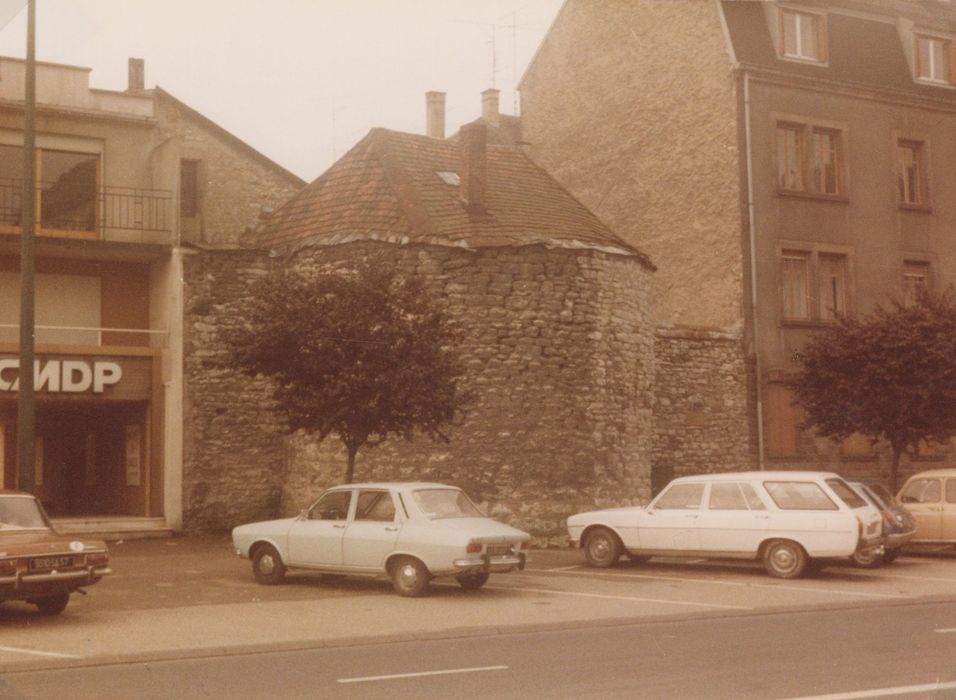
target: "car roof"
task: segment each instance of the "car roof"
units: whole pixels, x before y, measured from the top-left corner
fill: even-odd
[[[457,487],[435,482],[361,482],[359,483],[343,484],[331,487],[327,490],[337,489],[338,490],[362,488],[367,489],[397,489],[401,490],[425,488],[436,488],[459,489]]]
[[[8,489],[0,489],[0,496],[14,496],[34,498],[34,495],[26,492]]]
[[[956,468],[949,467],[951,468],[943,468],[927,470],[911,475],[908,480],[919,478],[942,477],[956,477]]]
[[[715,474],[703,474],[676,478],[674,481],[695,481],[699,480],[712,481],[732,481],[744,479],[781,480],[843,478],[834,472],[820,471],[779,470],[775,471],[754,471],[726,472]]]

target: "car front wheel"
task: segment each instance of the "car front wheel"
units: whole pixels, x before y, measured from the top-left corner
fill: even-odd
[[[466,590],[475,590],[479,589],[487,583],[489,576],[489,572],[478,572],[480,573],[458,575],[456,579],[460,586]]]
[[[874,568],[879,566],[884,560],[884,553],[882,549],[878,547],[856,552],[851,558],[855,565],[862,568]]]
[[[764,552],[764,564],[767,571],[771,576],[788,579],[797,578],[802,574],[809,560],[802,547],[795,542],[787,540],[775,540],[768,544]]]
[[[40,614],[49,616],[61,614],[67,606],[70,598],[70,593],[66,592],[51,596],[40,598],[33,601],[37,607]]]
[[[262,545],[256,549],[252,559],[252,565],[254,577],[258,583],[266,585],[272,585],[280,583],[283,579],[285,575],[286,569],[277,550],[272,545]]]
[[[597,528],[588,534],[585,541],[585,557],[590,565],[600,568],[607,568],[615,565],[622,554],[623,547],[617,535],[607,528]]]
[[[391,567],[391,579],[395,592],[406,597],[416,597],[425,592],[429,582],[429,574],[427,569],[421,561],[411,557],[402,557]]]

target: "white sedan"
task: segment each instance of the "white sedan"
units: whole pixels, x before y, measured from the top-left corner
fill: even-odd
[[[483,587],[492,572],[507,572],[524,568],[531,535],[484,516],[461,489],[441,484],[392,482],[341,485],[328,490],[296,517],[241,525],[233,529],[232,536],[237,555],[251,559],[254,576],[262,585],[280,583],[289,567],[331,573],[390,578],[396,592],[404,596],[422,595],[433,577],[454,576],[462,587],[469,590]]]
[[[684,556],[762,560],[769,575],[784,578],[798,578],[809,565],[818,568],[827,560],[842,559],[875,551],[883,545],[882,520],[879,511],[863,499],[839,475],[828,472],[785,471],[762,471],[703,475],[674,479],[648,506],[611,509],[576,514],[568,518],[567,525],[571,544],[580,544],[590,565],[600,567],[612,567],[623,553],[638,561],[655,556]]]

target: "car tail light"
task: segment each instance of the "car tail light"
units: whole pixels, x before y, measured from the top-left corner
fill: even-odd
[[[530,541],[526,540],[521,543],[520,549],[523,551],[529,550],[530,548]]]
[[[897,518],[893,514],[885,510],[881,512],[884,520],[889,526],[892,529],[898,527],[899,525]]]
[[[476,554],[481,553],[482,549],[481,543],[474,542],[470,542],[466,548],[466,552],[470,554]]]
[[[99,553],[87,555],[87,561],[88,565],[99,567],[106,566],[109,558],[107,553]]]
[[[0,561],[0,576],[8,576],[14,574],[16,571],[16,565],[15,561],[11,560],[5,561]]]

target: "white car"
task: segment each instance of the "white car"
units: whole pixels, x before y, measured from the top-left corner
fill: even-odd
[[[483,587],[492,572],[507,572],[524,568],[531,535],[484,516],[461,489],[437,483],[389,483],[344,484],[327,490],[312,505],[294,518],[246,524],[233,529],[232,536],[237,555],[251,559],[255,579],[264,584],[280,583],[289,567],[332,573],[390,578],[396,592],[407,597],[423,593],[434,576],[454,576],[462,587],[469,590]]]
[[[629,507],[580,513],[568,518],[567,525],[571,543],[583,547],[588,563],[599,568],[613,566],[624,552],[637,561],[654,556],[684,556],[762,560],[768,573],[779,578],[798,578],[811,561],[842,558],[883,546],[881,515],[836,474],[827,472],[763,471],[692,476],[675,479],[646,507]]]

